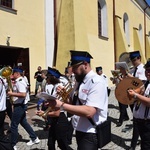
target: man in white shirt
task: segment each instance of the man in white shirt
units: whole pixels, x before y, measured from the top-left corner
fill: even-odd
[[[0,136],[3,136],[4,134],[4,123],[5,117],[6,103],[6,91],[3,78],[0,76]]]
[[[98,141],[95,128],[93,124],[88,120],[91,119],[97,124],[101,124],[103,122],[107,120],[108,102],[107,90],[106,85],[103,79],[96,74],[91,68],[90,63],[90,59],[91,61],[92,57],[88,52],[84,51],[78,51],[72,50],[71,53],[71,62],[72,70],[75,75],[76,80],[78,83],[76,87],[75,86],[75,90],[72,94],[72,98],[73,100],[75,96],[77,96],[77,100],[75,104],[75,105],[70,104],[57,100],[51,104],[64,110],[70,112],[68,113],[74,114],[73,118],[74,122],[74,128],[76,131],[76,139],[78,147],[78,150],[98,150]]]
[[[31,139],[27,144],[28,146],[32,146],[34,144],[38,144],[40,141],[30,125],[27,121],[26,117],[25,108],[25,103],[27,96],[27,85],[22,77],[23,70],[17,67],[16,66],[13,70],[13,77],[15,80],[15,82],[13,86],[13,91],[10,90],[8,93],[9,96],[13,96],[13,107],[14,105],[13,111],[11,123],[11,143],[14,149],[14,150],[18,150],[17,149],[16,145],[18,141],[18,127],[20,123],[25,130],[26,130],[29,135]]]

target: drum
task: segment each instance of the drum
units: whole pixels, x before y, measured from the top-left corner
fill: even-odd
[[[134,89],[135,91],[139,91],[138,93],[141,91],[139,90],[142,86],[143,88],[143,83],[140,79],[133,77],[127,77],[129,78],[125,78],[121,81],[119,83],[116,87],[115,90],[115,95],[117,100],[121,103],[127,105],[133,104],[134,100],[134,98],[130,97],[128,94],[127,90],[130,89]]]

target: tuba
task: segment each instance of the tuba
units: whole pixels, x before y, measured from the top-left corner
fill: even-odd
[[[8,89],[11,90],[12,90],[12,85],[10,77],[11,74],[12,76],[12,69],[9,65],[8,67],[3,67],[0,71],[0,76],[1,76],[5,78],[6,78],[8,85]],[[12,105],[13,103],[13,98],[14,97],[10,96],[10,101]]]
[[[69,94],[71,93],[73,89],[71,84],[69,81],[60,92],[60,94],[59,92],[56,97],[59,101],[60,100],[64,102],[67,102]],[[41,116],[45,119],[46,119],[49,112],[54,110],[52,109],[53,108],[49,106],[44,112],[45,113],[40,113],[39,116]],[[40,97],[41,99],[41,97],[37,95],[37,97]]]

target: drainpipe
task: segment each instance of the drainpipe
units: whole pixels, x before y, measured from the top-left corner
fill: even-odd
[[[115,15],[115,0],[113,0],[113,25],[114,29],[113,27],[114,37],[114,62],[118,62],[117,61],[116,54],[116,28]],[[114,63],[114,64],[115,64],[116,63]],[[115,66],[114,67],[115,69]]]
[[[144,7],[144,39],[145,53],[145,57],[147,61],[147,57],[146,44],[146,9],[150,6],[147,5],[145,9]]]
[[[57,52],[57,31],[56,18],[56,2],[57,1],[53,0],[54,8],[54,51],[53,62],[53,66],[56,66],[56,62]]]

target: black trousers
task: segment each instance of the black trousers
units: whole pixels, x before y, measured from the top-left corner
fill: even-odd
[[[76,150],[98,150],[97,135],[94,133],[88,133],[77,131],[76,132],[76,139],[78,147],[78,149]]]
[[[131,147],[135,149],[136,147],[139,136],[139,131],[137,123],[135,118],[133,118],[133,130],[131,143]]]
[[[140,137],[141,137],[141,150],[150,150],[150,120],[135,119],[135,121],[137,125]]]
[[[6,99],[6,108],[7,116],[8,114],[10,121],[12,117],[12,105],[9,99]]]
[[[0,136],[3,136],[4,134],[4,125],[5,115],[5,111],[0,111]]]
[[[65,114],[62,112],[59,117],[54,117],[50,119],[52,119],[51,122],[51,127],[49,128],[48,143],[48,150],[55,150],[55,143],[57,140],[58,146],[61,150],[71,150],[73,149],[69,146],[67,136],[68,135],[69,123],[67,118]]]
[[[120,116],[119,119],[120,124],[121,123],[123,123],[124,119],[128,119],[129,118],[127,113],[127,109],[128,105],[121,104],[119,101]]]

